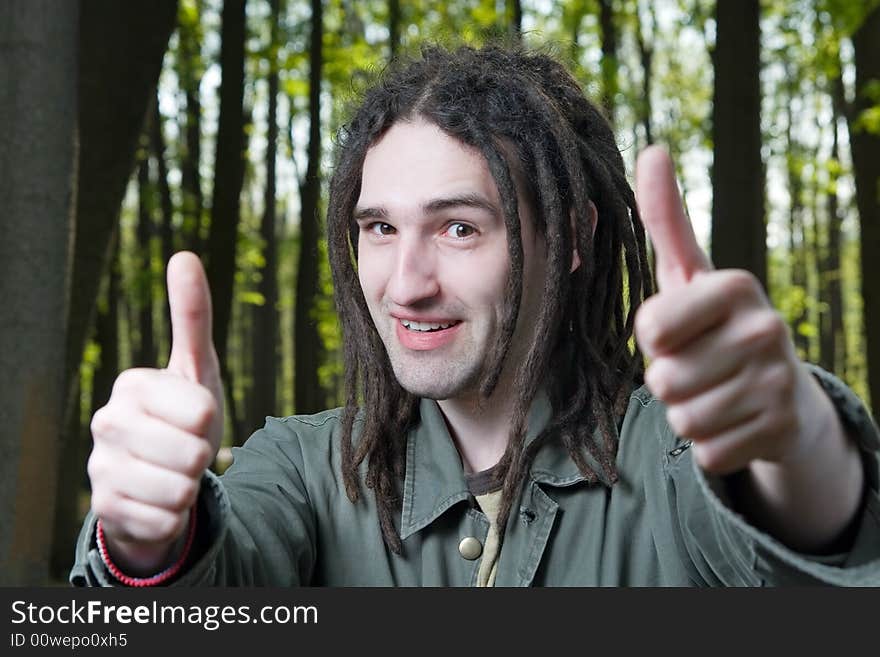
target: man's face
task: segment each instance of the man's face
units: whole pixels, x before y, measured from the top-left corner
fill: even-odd
[[[358,257],[359,279],[372,317],[402,388],[417,396],[439,399],[474,397],[492,345],[499,339],[504,298],[509,272],[507,237],[498,190],[482,155],[423,120],[396,123],[367,153],[364,164],[361,191],[355,214],[359,227]],[[545,258],[543,239],[536,234],[525,197],[518,195],[524,256],[523,295],[519,319],[508,361],[522,357],[531,331],[543,283]]]

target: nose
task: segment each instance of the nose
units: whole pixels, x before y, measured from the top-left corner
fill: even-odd
[[[393,256],[395,260],[386,291],[391,302],[399,307],[412,306],[437,295],[440,290],[436,267],[436,256],[431,247],[413,235],[411,238],[401,239]]]

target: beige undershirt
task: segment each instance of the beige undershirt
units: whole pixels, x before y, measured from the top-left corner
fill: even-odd
[[[499,537],[497,529],[497,518],[503,491],[499,490],[476,497],[477,502],[484,513],[490,521],[490,526],[483,550],[477,578],[476,587],[494,587],[498,557],[500,552]]]
[[[490,527],[483,548],[476,583],[476,587],[493,587],[495,583],[497,564],[500,553],[500,544],[497,520],[502,494],[500,483],[496,484],[493,480],[493,468],[466,476],[470,492],[474,495],[477,503],[482,511],[489,521]]]

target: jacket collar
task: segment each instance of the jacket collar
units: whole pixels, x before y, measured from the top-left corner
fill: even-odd
[[[402,540],[425,527],[454,505],[470,498],[460,457],[449,432],[438,404],[435,400],[421,399],[420,404],[420,423],[408,434],[401,521],[401,536]],[[539,450],[532,464],[530,474],[534,482],[555,486],[567,486],[586,481],[560,441],[548,440]],[[530,444],[549,423],[552,413],[550,401],[546,391],[540,390],[530,408],[525,443]],[[594,459],[588,454],[584,457],[604,483],[609,484]]]

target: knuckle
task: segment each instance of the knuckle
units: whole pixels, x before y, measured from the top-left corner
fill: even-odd
[[[722,292],[729,298],[743,299],[755,296],[760,289],[760,285],[754,275],[746,270],[738,269],[734,269],[724,272],[724,281],[722,285]]]
[[[681,406],[674,406],[667,409],[667,420],[671,428],[680,436],[689,436],[694,430],[694,423],[692,414],[685,408]]]
[[[120,373],[114,382],[112,393],[114,395],[129,393],[136,391],[138,388],[139,380],[138,371],[134,369],[128,369]]]
[[[653,395],[660,399],[669,399],[674,392],[675,385],[672,373],[673,369],[667,359],[662,358],[658,358],[649,367],[645,374],[645,381]]]
[[[179,512],[189,508],[195,500],[198,489],[194,481],[187,477],[186,481],[181,483],[168,492],[168,504],[169,508],[176,512]]]
[[[112,415],[107,406],[99,408],[93,415],[90,425],[90,430],[93,437],[97,439],[110,432],[114,426]]]
[[[768,310],[765,314],[763,320],[766,332],[769,337],[773,339],[781,339],[787,336],[788,328],[786,322],[780,314],[774,310]]]
[[[787,327],[784,320],[779,313],[773,310],[767,310],[759,313],[751,320],[751,329],[747,335],[747,342],[753,344],[765,346],[773,345],[777,344],[787,336]]]
[[[116,510],[116,506],[114,497],[99,489],[93,491],[91,499],[91,508],[94,514],[100,518],[112,518]]]
[[[791,367],[786,363],[778,363],[767,368],[764,373],[763,380],[764,387],[785,398],[793,391],[794,385],[794,373]]]
[[[102,480],[103,476],[107,471],[106,460],[101,449],[95,448],[89,457],[87,464],[87,472],[93,484]]]
[[[701,469],[710,474],[715,475],[721,475],[729,473],[731,469],[725,454],[722,450],[713,448],[709,443],[699,444],[693,447],[694,457]]]
[[[662,339],[662,327],[652,306],[645,302],[639,309],[635,318],[635,326],[636,336],[642,347],[649,352],[656,350]]]
[[[179,486],[174,495],[173,504],[175,510],[180,511],[190,508],[195,501],[198,491],[198,487],[195,481],[188,479],[186,484]]]
[[[200,476],[203,470],[208,466],[212,456],[210,448],[204,441],[200,440],[197,446],[193,449],[189,451],[184,466],[185,473],[192,477]]]
[[[200,432],[204,432],[209,428],[217,414],[217,405],[213,397],[208,391],[203,389],[203,393],[199,395],[198,399],[194,405],[192,410],[194,423]]]

